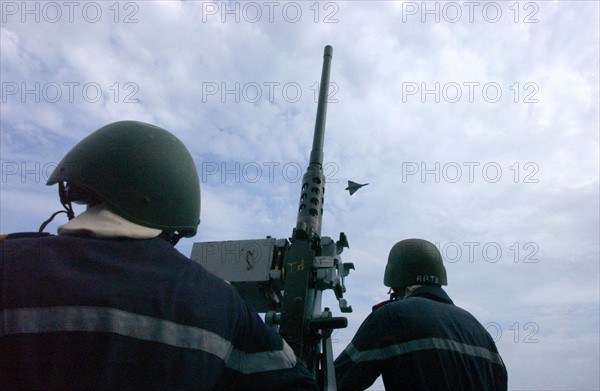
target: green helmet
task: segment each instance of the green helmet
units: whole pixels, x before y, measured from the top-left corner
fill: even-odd
[[[69,151],[57,166],[47,181],[47,185],[66,182],[68,191],[61,193],[61,201],[87,203],[93,200],[104,202],[114,212],[130,221],[148,227],[170,232],[177,232],[179,236],[190,237],[195,235],[200,221],[200,188],[198,174],[192,157],[182,142],[169,132],[159,127],[137,121],[121,121],[104,126],[83,139]]]
[[[431,284],[440,285],[447,285],[447,279],[446,272],[440,252],[434,244],[425,240],[419,239],[406,239],[395,244],[390,251],[384,275],[384,285],[393,288],[403,288],[414,285],[427,285]]]

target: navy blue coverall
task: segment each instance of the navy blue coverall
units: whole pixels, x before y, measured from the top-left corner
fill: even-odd
[[[37,238],[8,238],[0,244],[0,387],[4,390],[20,389],[211,390],[317,390],[316,383],[285,342],[261,320],[231,286],[176,250],[166,241],[159,238],[142,240],[120,239],[93,239],[85,237],[48,236]]]
[[[507,390],[507,372],[493,340],[487,331],[471,314],[455,305],[441,287],[425,285],[416,289],[408,298],[388,302],[375,309],[365,320],[351,342],[335,361],[335,366],[338,390],[363,390],[369,387],[381,374],[386,390],[393,390]]]

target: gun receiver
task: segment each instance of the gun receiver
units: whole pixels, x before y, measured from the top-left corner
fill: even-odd
[[[321,309],[322,292],[327,289],[333,289],[342,312],[353,311],[343,298],[345,290],[344,279],[354,267],[352,263],[343,263],[340,257],[344,247],[349,247],[346,235],[342,231],[338,240],[334,242],[331,238],[321,236],[325,183],[323,171],[323,150],[330,70],[332,57],[332,46],[325,46],[316,119],[309,165],[303,177],[296,225],[289,240],[271,238],[252,240],[195,243],[190,257],[215,274],[232,283],[244,298],[250,302],[260,313],[266,313],[266,322],[275,328],[314,375],[324,390],[336,390],[330,335],[333,329],[347,327],[346,317],[333,317],[329,308]]]

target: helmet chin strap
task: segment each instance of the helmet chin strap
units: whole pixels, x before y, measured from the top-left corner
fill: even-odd
[[[178,242],[183,236],[177,232],[169,231],[163,231],[158,237],[163,239],[175,246]]]
[[[397,291],[393,288],[390,287],[388,293],[390,296],[390,300],[396,300],[404,298],[402,297],[404,296],[399,296]]]
[[[54,213],[45,221],[41,225],[38,232],[43,232],[46,227],[58,214],[63,213],[67,214],[68,219],[71,220],[74,218],[74,213],[71,202],[67,194],[67,190],[64,182],[59,182],[59,195],[61,203],[65,210],[61,210]]]
[[[172,237],[170,241],[173,246],[175,246],[183,236],[184,235],[178,234],[180,233],[175,233]]]
[[[417,284],[406,287],[398,288],[390,288],[388,292],[390,296],[390,300],[400,300],[408,297],[412,295],[415,290],[422,286],[422,285]]]

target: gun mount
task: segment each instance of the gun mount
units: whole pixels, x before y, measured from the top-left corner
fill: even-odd
[[[330,69],[333,50],[329,45],[324,48],[323,64],[312,148],[308,168],[303,177],[296,225],[290,239],[277,239],[269,237],[265,239],[195,243],[190,257],[210,271],[228,281],[261,313],[265,313],[265,321],[276,329],[313,374],[324,390],[336,390],[330,337],[333,329],[347,327],[346,317],[333,317],[329,308],[321,309],[322,291],[333,289],[342,313],[353,311],[342,296],[345,291],[344,279],[354,267],[352,263],[343,263],[340,256],[344,247],[349,247],[346,236],[342,231],[337,241],[321,236],[325,186],[325,177],[323,173],[323,151]]]

